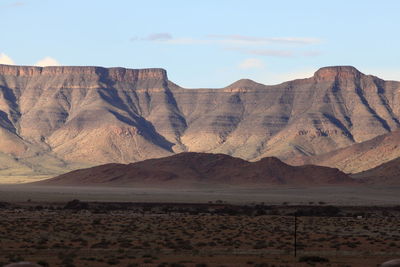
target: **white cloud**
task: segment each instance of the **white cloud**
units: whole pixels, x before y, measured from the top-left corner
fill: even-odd
[[[35,63],[35,66],[45,67],[46,66],[58,66],[62,65],[55,59],[50,57],[46,57],[42,59]]]
[[[244,69],[264,68],[265,67],[264,62],[256,58],[247,58],[238,65],[239,68]]]
[[[10,57],[3,53],[0,53],[0,64],[13,65],[15,64],[13,60]]]

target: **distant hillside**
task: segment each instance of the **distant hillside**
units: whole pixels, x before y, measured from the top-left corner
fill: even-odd
[[[163,158],[147,160],[140,162],[128,164],[106,164],[95,167],[73,171],[38,183],[48,185],[96,185],[119,186],[151,185],[164,186],[170,185],[177,186],[186,186],[213,185],[217,184],[226,185],[319,185],[352,184],[357,183],[339,170],[326,167],[310,166],[293,167],[284,163],[276,158],[264,158],[256,162],[250,162],[222,154],[214,154],[187,152]]]
[[[352,177],[363,180],[367,183],[375,184],[390,185],[400,185],[400,158],[397,158],[374,168],[369,170],[352,175]]]
[[[347,173],[355,173],[367,170],[378,166],[384,163],[400,157],[400,130],[395,130],[395,131],[379,136],[369,140],[323,154],[309,157],[300,156],[288,160],[288,163],[295,165],[312,164],[338,168]]]

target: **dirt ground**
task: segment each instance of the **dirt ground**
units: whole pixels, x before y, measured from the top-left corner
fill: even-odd
[[[88,201],[145,202],[164,202],[187,203],[207,203],[210,201],[222,200],[230,203],[241,204],[256,202],[261,202],[278,205],[285,202],[289,204],[306,204],[310,202],[323,202],[334,205],[400,205],[400,186],[336,186],[314,187],[285,187],[281,186],[258,188],[244,188],[216,186],[212,188],[203,187],[186,189],[184,188],[154,188],[132,187],[93,187],[83,186],[79,187],[59,186],[37,186],[28,184],[14,185],[10,185],[0,184],[0,201],[7,201],[12,202],[25,201],[29,199],[33,201],[68,201],[72,199],[78,199]]]
[[[332,206],[322,203],[311,203],[302,206],[253,204],[243,205],[226,204],[222,201],[206,204],[180,203],[115,203],[73,201],[67,202],[36,202],[30,201],[15,203],[0,203],[0,265],[13,261],[26,260],[36,262],[44,266],[229,266],[335,266],[339,267],[352,266],[376,266],[389,259],[400,257],[400,207]],[[296,215],[296,258],[294,254],[294,247],[295,213]]]

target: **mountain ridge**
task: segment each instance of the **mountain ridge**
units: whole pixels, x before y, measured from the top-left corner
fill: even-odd
[[[182,152],[199,152],[222,153],[254,161],[267,156],[275,156],[285,161],[301,156],[317,156],[389,133],[400,127],[400,82],[385,81],[371,75],[365,75],[351,66],[324,67],[316,71],[313,77],[285,82],[277,85],[265,85],[246,79],[239,80],[223,88],[217,89],[186,89],[169,81],[166,70],[156,68],[140,70],[120,68],[86,67],[40,67],[0,65],[0,150],[8,162],[26,166],[34,173],[45,174],[47,169],[73,169],[74,164],[89,166],[112,162],[129,163],[151,158],[163,157]],[[50,165],[45,167],[47,160],[41,160],[37,154],[52,158]],[[43,171],[34,171],[37,164],[42,164]],[[14,167],[4,168],[4,173],[11,173]]]
[[[326,185],[355,185],[360,183],[337,169],[309,165],[298,167],[294,167],[286,164],[274,157],[264,158],[255,162],[250,162],[223,154],[214,154],[190,152],[185,152],[158,159],[151,159],[139,162],[127,164],[118,164],[112,163],[74,171],[46,180],[35,183],[41,185],[104,186],[165,186],[169,185],[178,186],[190,186],[238,185],[259,185],[284,185],[288,186],[297,185],[307,185],[311,186]]]
[[[2,75],[19,76],[29,76],[48,75],[71,74],[82,74],[87,75],[100,74],[108,73],[112,78],[116,78],[116,80],[121,81],[123,77],[129,79],[144,78],[162,78],[167,76],[166,70],[161,68],[156,68],[134,69],[119,67],[109,67],[111,68],[96,66],[48,66],[44,67],[36,66],[24,66],[10,65],[0,64],[0,72]]]
[[[356,173],[369,170],[369,169],[378,167],[380,165],[400,157],[400,129],[381,135],[366,141],[328,152],[324,154],[308,157],[298,156],[300,157],[293,158],[288,161],[289,164],[297,165],[312,164],[322,166],[326,166],[338,168],[347,173]]]
[[[396,186],[400,185],[400,157],[391,160],[386,162],[380,165],[362,172],[357,173],[352,175],[350,175],[356,179],[362,180],[366,183],[371,184],[398,185]]]

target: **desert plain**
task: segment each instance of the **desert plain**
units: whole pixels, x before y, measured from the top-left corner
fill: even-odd
[[[0,263],[25,260],[45,266],[257,266],[376,266],[389,259],[400,257],[400,208],[396,202],[399,191],[398,187],[358,186],[295,187],[241,188],[168,189],[156,188],[90,187],[18,185],[0,185]],[[296,257],[294,253],[295,219],[296,223]]]

